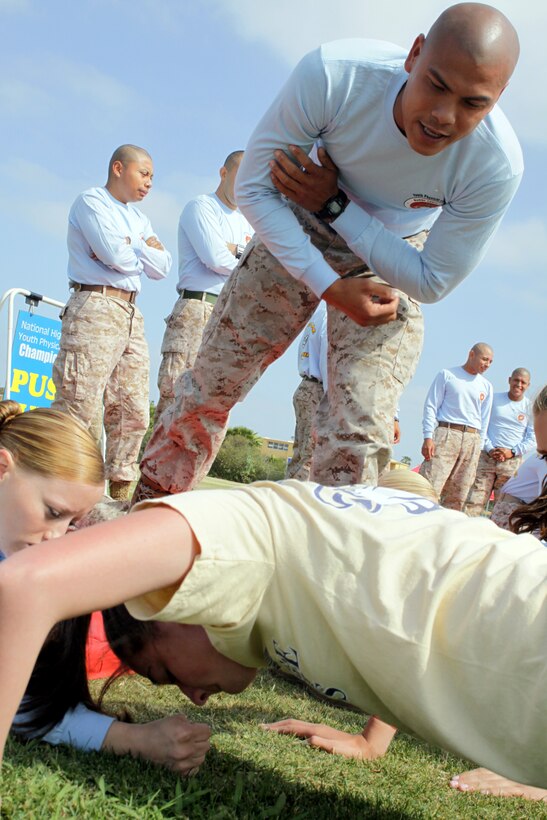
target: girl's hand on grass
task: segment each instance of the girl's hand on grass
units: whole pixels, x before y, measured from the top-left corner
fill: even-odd
[[[281,734],[291,734],[307,740],[308,744],[333,754],[337,754],[349,758],[372,760],[383,755],[385,751],[378,751],[361,733],[355,734],[344,732],[322,724],[315,724],[293,719],[288,719],[268,724],[260,724],[263,729],[277,732]]]
[[[119,755],[128,754],[148,760],[182,775],[190,775],[195,774],[203,762],[210,747],[210,727],[202,723],[192,723],[183,715],[176,715],[143,724],[131,724],[115,721],[109,729],[102,748]]]

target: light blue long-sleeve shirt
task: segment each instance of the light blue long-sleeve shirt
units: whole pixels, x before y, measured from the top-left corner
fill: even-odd
[[[514,450],[517,456],[522,456],[536,447],[536,442],[533,425],[532,402],[525,396],[519,401],[512,401],[507,391],[494,394],[491,414],[484,446],[487,452],[498,447]]]
[[[245,246],[252,236],[253,231],[249,223],[239,210],[233,210],[226,205],[214,194],[201,195],[187,203],[180,216],[178,228],[178,259],[179,279],[177,287],[179,293],[184,289],[218,294],[238,262],[237,258],[228,250],[227,243]]]
[[[391,43],[354,39],[325,44],[302,59],[250,137],[236,180],[236,196],[239,207],[269,250],[295,278],[303,281],[319,296],[339,278],[304,232],[290,208],[272,184],[269,165],[276,149],[285,150],[294,143],[308,153],[319,140],[339,169],[339,183],[352,201],[331,226],[380,278],[421,302],[435,302],[444,297],[480,263],[519,185],[523,168],[522,152],[513,130],[497,105],[474,131],[433,157],[414,152],[394,121],[393,108],[397,97],[408,77],[404,67],[407,51]],[[431,229],[423,252],[418,251],[402,239],[426,229]]]
[[[471,375],[462,366],[441,370],[434,380],[426,397],[423,416],[423,439],[432,438],[434,430],[439,421],[457,424],[467,425],[481,431],[481,443],[485,440],[492,405],[493,389],[491,383],[481,374]]]
[[[69,215],[67,241],[69,254],[68,267],[69,280],[84,284],[113,286],[123,290],[140,292],[142,273],[152,279],[163,279],[168,275],[172,261],[170,252],[147,246],[146,240],[155,235],[149,219],[132,203],[123,203],[114,198],[104,187],[95,187],[84,192],[75,200]]]

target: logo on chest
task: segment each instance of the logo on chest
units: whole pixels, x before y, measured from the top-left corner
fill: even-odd
[[[441,198],[421,193],[419,194],[413,194],[404,201],[404,206],[409,209],[428,208],[435,208],[444,206],[444,200]]]

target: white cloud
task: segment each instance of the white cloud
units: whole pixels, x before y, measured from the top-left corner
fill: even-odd
[[[0,107],[5,118],[10,116],[15,118],[43,116],[51,109],[52,99],[47,92],[24,80],[3,78],[0,82]]]
[[[43,199],[38,201],[18,201],[12,211],[17,211],[20,215],[32,228],[39,233],[47,235],[64,244],[66,240],[68,211],[69,207],[66,202],[61,202],[54,200]]]
[[[58,88],[59,96],[63,96],[67,91],[77,98],[84,98],[90,109],[106,109],[112,112],[116,112],[121,108],[128,110],[140,102],[137,93],[127,85],[100,71],[92,65],[81,64],[57,57],[51,57],[42,63],[42,70],[47,77],[50,85]]]
[[[202,15],[200,5],[187,3],[180,0],[141,0],[93,0],[96,6],[103,6],[103,14],[111,15],[114,7],[116,14],[126,14],[139,21],[149,30],[158,27],[171,33],[175,30],[184,36],[184,22],[186,18],[196,15]]]
[[[60,195],[66,192],[67,184],[66,180],[54,173],[48,168],[42,165],[20,158],[16,158],[0,165],[0,172],[4,178],[12,181],[22,188],[25,195],[33,190],[39,195],[43,192],[47,191],[56,190]]]
[[[42,119],[46,114],[48,118],[62,118],[69,109],[78,110],[86,122],[86,126],[100,128],[104,117],[108,117],[110,122],[120,120],[140,103],[137,91],[124,83],[90,65],[54,55],[42,55],[38,58],[27,56],[12,61],[10,65],[10,79],[0,79],[0,102],[4,115],[17,119],[22,116]],[[81,104],[82,99],[87,102],[84,108]]]
[[[178,171],[167,175],[163,175],[161,179],[161,186],[175,193],[181,206],[198,195],[216,190],[220,180],[218,174],[214,173],[205,175],[196,174],[191,172],[180,172]]]
[[[494,267],[510,275],[515,280],[519,278],[519,273],[526,272],[527,279],[537,273],[542,275],[542,288],[547,256],[547,226],[544,220],[537,218],[532,218],[526,221],[518,222],[505,222],[502,228],[498,233],[484,260],[484,264],[490,268]]]
[[[275,4],[265,0],[238,0],[237,4],[230,0],[206,0],[210,7],[225,18],[240,34],[250,40],[261,40],[292,63],[307,51],[322,42],[347,37],[369,37],[387,40],[410,46],[416,35],[427,30],[435,19],[449,4],[441,0],[415,0],[414,4],[401,0],[391,0],[388,17],[385,5],[364,0],[341,0],[334,14],[331,0],[278,0]],[[495,5],[509,17],[517,28],[524,50],[542,56],[543,34],[547,20],[547,8],[534,4],[516,3],[512,0],[497,0]]]
[[[547,224],[539,218],[531,218],[524,221],[505,221],[497,234],[482,263],[478,272],[483,279],[486,287],[488,303],[493,312],[493,316],[498,316],[504,322],[506,315],[528,317],[532,329],[541,321],[547,310],[547,290],[545,286],[545,260],[547,256]]]
[[[379,3],[368,3],[364,0],[344,0],[337,4],[335,12],[331,0],[278,0],[274,3],[249,0],[238,0],[237,4],[229,0],[207,0],[210,6],[227,19],[240,35],[251,41],[261,40],[292,64],[308,51],[322,42],[349,37],[369,37],[411,44],[414,37],[428,25],[445,5],[434,0],[419,0],[412,4],[399,2],[390,4],[389,21],[386,17],[386,6]]]
[[[17,215],[23,225],[42,235],[47,235],[64,244],[66,239],[67,218],[69,207],[75,196],[75,182],[61,177],[42,165],[22,159],[15,159],[0,165],[0,173],[6,183],[0,195],[0,210],[12,217]]]
[[[66,240],[68,208],[66,202],[60,202],[56,200],[41,199],[37,200],[21,199],[7,201],[1,197],[0,202],[0,210],[12,217],[18,217],[20,225],[32,230],[31,236],[35,237],[37,235],[48,236],[64,245]]]

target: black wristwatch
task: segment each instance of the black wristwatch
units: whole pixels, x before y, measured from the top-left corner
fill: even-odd
[[[327,200],[319,210],[314,215],[323,221],[329,224],[342,214],[346,208],[349,202],[349,198],[343,190],[339,189],[338,193]]]
[[[517,455],[515,450],[513,449],[511,449],[511,453],[513,458]]]
[[[245,249],[245,246],[241,244],[237,244],[236,247],[235,257],[236,259],[240,259]]]

